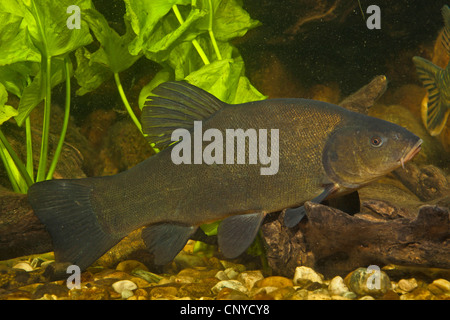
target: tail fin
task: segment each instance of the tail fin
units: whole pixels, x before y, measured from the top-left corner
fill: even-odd
[[[425,110],[422,110],[424,123],[431,135],[434,136],[439,135],[445,126],[450,110],[449,101],[445,100],[441,94],[442,86],[447,86],[447,83],[442,83],[440,75],[443,72],[449,72],[448,70],[444,70],[425,59],[415,56],[417,57],[413,57],[413,62],[415,63],[418,75],[424,86],[428,91],[428,104],[424,105]]]
[[[181,81],[177,82],[167,82],[162,84],[155,88],[152,92],[155,96],[150,96],[144,107],[141,120],[143,128],[143,132],[146,136],[150,143],[154,143],[157,148],[162,149],[170,145],[174,141],[171,141],[171,135],[174,130],[180,128],[191,129],[196,121],[205,120],[217,111],[225,106],[226,104],[207,92],[186,82]]]
[[[116,237],[104,231],[99,223],[97,216],[91,204],[91,196],[93,187],[86,183],[87,179],[82,179],[78,180],[52,180],[40,182],[33,185],[29,188],[28,197],[30,203],[36,215],[46,227],[52,238],[56,260],[62,262],[69,262],[78,266],[83,270],[94,262],[108,250],[121,240],[121,237]]]

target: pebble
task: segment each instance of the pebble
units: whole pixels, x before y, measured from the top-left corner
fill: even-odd
[[[436,279],[438,280],[434,280],[428,287],[428,290],[434,294],[437,295],[446,294],[450,295],[450,282],[444,279]]]
[[[306,281],[316,282],[322,284],[324,279],[323,275],[320,274],[315,271],[311,268],[302,266],[295,268],[295,272],[293,280],[294,285],[301,285]]]
[[[331,294],[334,295],[342,296],[342,295],[347,293],[350,292],[347,286],[345,285],[344,280],[342,277],[338,276],[335,276],[330,282],[328,289]]]
[[[310,268],[302,266],[297,267],[293,279],[275,275],[265,277],[262,270],[252,270],[243,265],[212,258],[203,258],[204,265],[199,267],[197,263],[180,270],[172,264],[165,274],[156,274],[149,271],[138,260],[127,260],[117,265],[116,270],[105,267],[91,267],[81,274],[81,289],[68,289],[64,280],[47,282],[40,276],[35,276],[43,266],[36,265],[32,272],[26,271],[32,266],[21,258],[8,265],[0,263],[0,300],[152,300],[221,300],[225,299],[258,300],[424,300],[450,300],[450,282],[440,277],[429,283],[406,277],[392,284],[385,272],[380,272],[380,289],[374,292],[367,287],[370,274],[365,267],[354,270],[345,277],[336,276],[326,280],[321,274]]]
[[[250,290],[254,287],[257,282],[262,280],[265,278],[260,270],[256,270],[254,271],[245,271],[239,274],[237,280],[241,282],[248,290]]]
[[[270,276],[259,281],[257,285],[259,286],[257,287],[274,287],[278,288],[287,287],[292,287],[294,282],[290,279],[284,277],[278,276]]]
[[[118,293],[120,294],[125,290],[133,290],[137,289],[137,285],[133,282],[129,280],[119,280],[121,281],[114,282],[112,285],[113,289]]]
[[[116,268],[117,271],[121,271],[129,273],[132,273],[133,270],[138,269],[143,270],[148,272],[149,271],[147,267],[142,263],[136,260],[126,260],[119,263]]]
[[[410,279],[401,279],[398,283],[397,285],[400,290],[400,294],[402,290],[404,294],[405,293],[410,292],[418,287],[418,284],[416,279],[412,278]]]
[[[387,274],[383,271],[377,271],[376,273],[366,268],[359,268],[347,275],[344,281],[348,288],[359,296],[364,296],[368,295],[372,296],[377,297],[381,296],[391,289],[391,283],[389,278]]]
[[[222,280],[224,281],[220,281],[210,290],[214,293],[219,293],[222,289],[227,288],[238,291],[244,293],[248,293],[248,290],[240,281],[236,280]]]

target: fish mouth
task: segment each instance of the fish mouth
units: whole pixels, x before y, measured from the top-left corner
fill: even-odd
[[[413,158],[419,153],[421,149],[421,145],[423,142],[422,138],[421,140],[420,138],[416,143],[410,150],[408,153],[401,158],[400,158],[399,162],[400,162],[403,169],[405,169],[405,168],[404,164]]]

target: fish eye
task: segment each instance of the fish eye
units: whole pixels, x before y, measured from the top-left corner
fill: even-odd
[[[374,147],[380,147],[383,143],[383,141],[381,137],[379,136],[373,136],[370,140],[371,145]]]

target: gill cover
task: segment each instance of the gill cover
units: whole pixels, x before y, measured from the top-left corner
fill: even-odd
[[[356,126],[348,126],[337,129],[330,137],[327,141],[323,152],[322,159],[324,169],[328,177],[331,181],[344,187],[353,189],[372,181],[400,166],[400,160],[407,150],[411,149],[412,141],[419,139],[407,130],[394,124],[388,123],[379,119],[370,118],[370,122],[362,120],[360,124]]]

